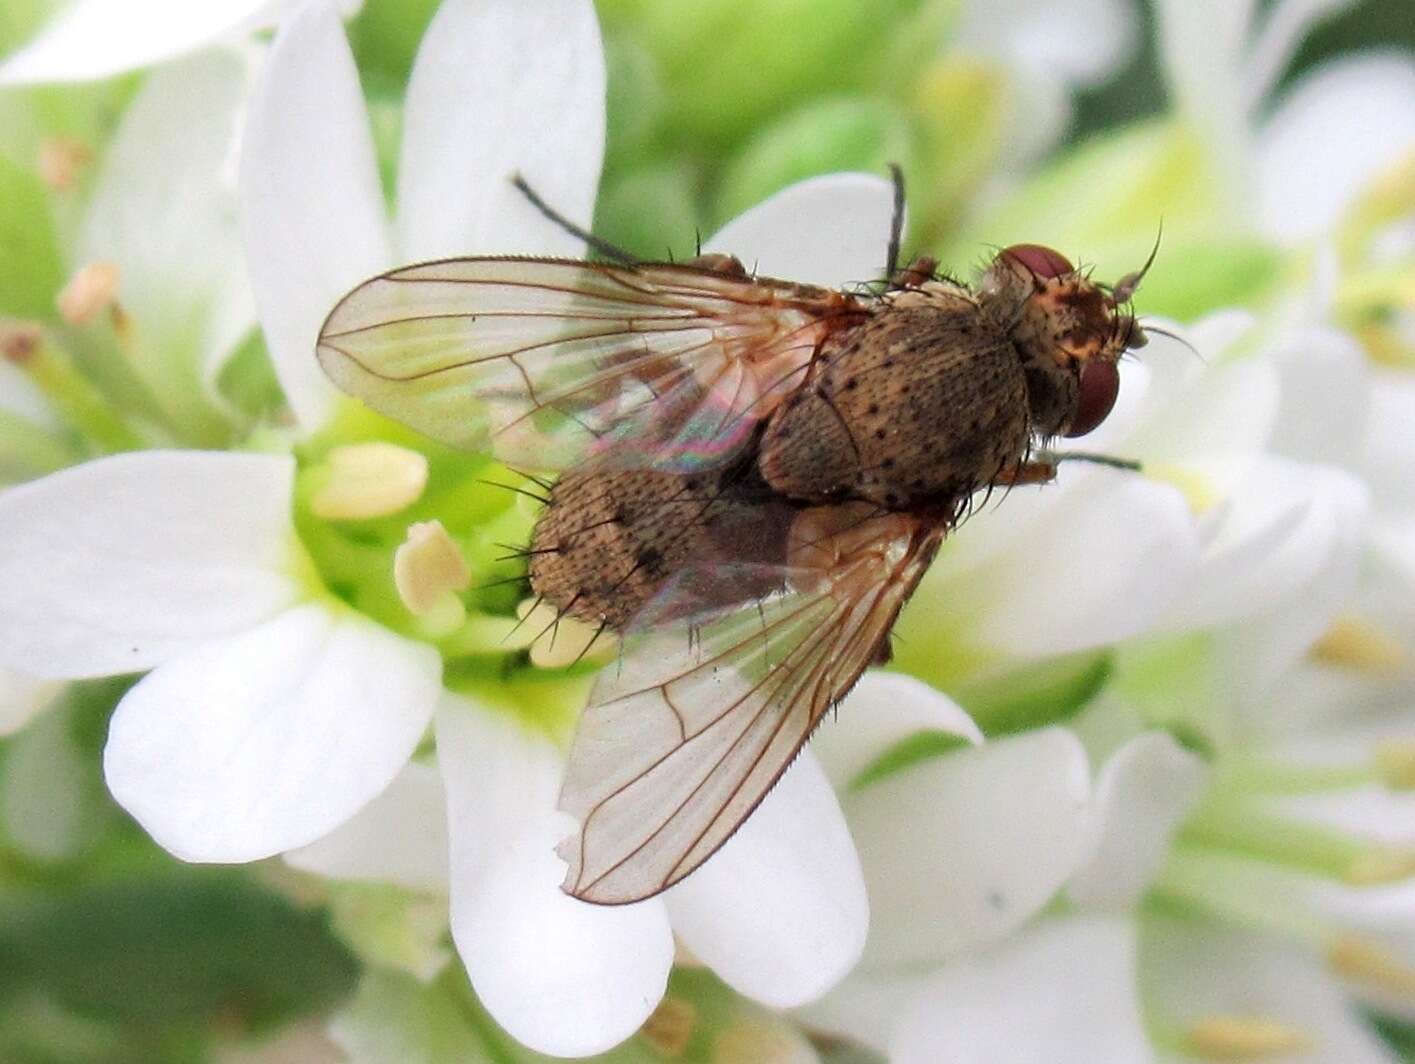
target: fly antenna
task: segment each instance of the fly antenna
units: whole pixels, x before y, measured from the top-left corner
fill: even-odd
[[[1161,217],[1155,242],[1149,255],[1141,269],[1124,276],[1117,283],[1112,291],[1112,297],[1116,303],[1128,303],[1140,285],[1156,258],[1161,242],[1163,230],[1163,221]]]
[[[585,230],[548,205],[528,183],[520,173],[516,172],[511,178],[511,182],[542,215],[572,235],[584,241],[586,245],[603,256],[631,266],[640,265],[640,260],[630,252]]]
[[[1157,326],[1142,322],[1141,327],[1146,334],[1156,334],[1172,339],[1184,346],[1202,362],[1207,361],[1199,350],[1190,342],[1180,334]]]

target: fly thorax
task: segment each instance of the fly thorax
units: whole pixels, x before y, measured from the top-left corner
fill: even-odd
[[[804,385],[775,412],[763,437],[759,461],[762,474],[774,490],[807,502],[860,498],[895,511],[944,495],[966,495],[986,484],[1025,450],[1027,423],[1024,376],[1005,334],[984,318],[977,303],[965,291],[931,283],[919,291],[901,293],[881,302],[877,311],[857,327],[832,337],[819,351]]]

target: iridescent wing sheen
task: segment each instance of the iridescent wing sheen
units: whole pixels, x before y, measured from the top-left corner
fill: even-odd
[[[843,292],[747,278],[687,265],[655,264],[635,266],[533,258],[462,258],[402,267],[361,284],[342,299],[325,322],[316,347],[321,364],[337,385],[375,409],[444,443],[472,450],[488,445],[505,461],[536,469],[563,469],[595,456],[613,467],[692,471],[724,462],[751,436],[752,428],[798,385],[817,346],[831,330],[868,313],[866,305]]]
[[[945,528],[910,516],[875,512],[849,526],[847,537],[814,552],[802,548],[796,529],[788,566],[776,570],[777,591],[746,608],[693,610],[699,579],[667,588],[647,610],[650,629],[627,637],[621,662],[602,671],[574,736],[559,806],[578,820],[581,829],[557,848],[569,867],[562,889],[579,899],[606,904],[628,903],[656,894],[688,875],[727,841],[783,773],[828,708],[840,700],[877,656],[897,615],[933,557]],[[807,512],[854,512],[859,503]],[[760,566],[753,576],[759,589],[768,583]]]

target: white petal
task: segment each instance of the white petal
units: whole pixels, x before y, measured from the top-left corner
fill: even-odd
[[[440,659],[432,648],[406,640],[353,613],[306,604],[248,632],[201,646],[158,668],[127,693],[114,714],[105,751],[105,772],[111,793],[161,845],[183,860],[225,862],[254,860],[312,842],[346,821],[390,783],[407,761],[430,720],[439,687]]]
[[[487,710],[448,695],[437,713],[438,756],[447,789],[452,872],[451,919],[454,940],[480,1000],[505,1030],[536,1051],[566,1056],[587,1056],[618,1044],[639,1028],[662,997],[673,956],[672,937],[662,900],[654,899],[622,907],[599,907],[573,899],[558,889],[566,868],[553,849],[574,825],[554,808],[561,772],[560,756],[547,740],[531,734],[506,714]]]
[[[1314,1047],[1311,1052],[1281,1057],[1285,1064],[1395,1064],[1396,1059],[1361,1020],[1333,977],[1311,956],[1296,945],[1247,932],[1190,921],[1147,919],[1141,941],[1141,985],[1147,1001],[1162,1021],[1186,1029],[1208,1017],[1262,1017],[1309,1038]]]
[[[182,358],[175,371],[195,381],[202,368],[218,361],[255,324],[236,217],[236,190],[227,173],[247,90],[247,65],[235,52],[211,51],[153,72],[129,106],[108,152],[83,225],[78,262],[111,261],[119,267],[119,301],[134,323],[145,367],[155,358]]]
[[[1063,728],[1050,728],[933,758],[846,795],[844,803],[869,888],[872,929],[865,956],[872,967],[934,962],[967,948],[997,941],[1034,915],[1069,878],[1086,855],[1089,838],[1089,771],[1085,752],[1075,737]]]
[[[864,971],[858,968],[824,997],[795,1011],[795,1015],[810,1029],[843,1037],[864,1045],[882,1054],[886,1053],[898,1019],[918,991],[921,979],[913,973],[891,974]]]
[[[1208,774],[1201,759],[1180,746],[1167,732],[1151,732],[1135,737],[1109,758],[1096,783],[1093,811],[1096,834],[1094,850],[1067,887],[1070,898],[1084,905],[1122,909],[1135,904],[1161,866],[1175,831],[1201,795]]]
[[[1281,377],[1281,401],[1269,447],[1279,453],[1298,460],[1351,466],[1358,460],[1367,435],[1374,396],[1367,354],[1347,332],[1325,328],[1304,329],[1285,339],[1271,354]],[[1408,459],[1415,463],[1415,452]],[[1411,451],[1406,446],[1397,451]]]
[[[28,374],[7,359],[0,359],[0,414],[10,414],[46,428],[58,428],[61,423],[50,403]]]
[[[385,790],[334,831],[308,845],[284,854],[284,860],[295,868],[338,879],[387,882],[422,891],[446,891],[448,884],[448,848],[445,795],[440,773],[433,767],[415,762],[407,764]]]
[[[1365,436],[1362,442],[1362,470],[1378,507],[1389,512],[1415,513],[1415,447],[1411,447],[1410,426],[1415,423],[1415,374],[1400,370],[1383,370],[1372,375],[1369,416]]]
[[[58,681],[42,679],[8,669],[0,665],[0,736],[7,736],[20,730],[37,714],[48,707],[62,690],[63,684]]]
[[[321,372],[313,353],[319,327],[337,299],[358,282],[388,267],[391,261],[383,202],[368,119],[354,62],[337,15],[320,3],[303,7],[277,35],[249,107],[240,165],[241,227],[256,305],[280,382],[300,424],[309,431],[323,423],[336,392]]]
[[[749,819],[714,857],[665,896],[673,928],[690,952],[737,991],[773,1007],[791,1007],[818,998],[854,966],[864,946],[869,919],[868,901],[856,851],[830,783],[810,750],[804,751]]]
[[[703,246],[705,251],[737,255],[747,269],[769,277],[833,287],[881,279],[885,268],[892,215],[893,186],[881,177],[860,173],[838,173],[810,178],[791,185],[729,222]]]
[[[1022,72],[1059,80],[1064,88],[1071,88],[1065,83],[1093,84],[1105,79],[1132,52],[1139,32],[1135,9],[1117,0],[1081,0],[1060,8],[1043,0],[1006,0],[1001,3],[965,5],[953,47],[1002,59]]]
[[[858,682],[832,718],[825,720],[812,737],[810,748],[821,761],[833,786],[846,789],[866,767],[900,742],[918,734],[930,732],[959,737],[976,746],[984,740],[981,732],[970,716],[950,698],[919,679],[900,673],[871,671]]]
[[[1118,446],[1120,453],[1154,462],[1178,464],[1201,461],[1218,462],[1242,457],[1263,447],[1271,434],[1278,415],[1280,400],[1280,379],[1277,369],[1269,360],[1252,358],[1215,366],[1205,365],[1186,350],[1146,363],[1151,376],[1144,419]],[[1212,330],[1194,330],[1198,350],[1213,353],[1216,349],[1204,334],[1240,324],[1219,322]],[[1088,440],[1087,447],[1103,445],[1099,437],[1094,444]]]
[[[926,984],[899,1022],[890,1047],[890,1064],[979,1064],[984,1061],[1011,1064],[1141,1064],[1154,1059],[1142,1022],[1135,978],[1136,950],[1133,927],[1126,919],[1082,916],[1046,921],[990,953],[954,962]]]
[[[269,617],[293,601],[298,589],[285,572],[294,536],[289,516],[293,464],[289,459],[260,455],[156,451],[118,455],[86,463],[0,493],[0,655],[12,666],[41,676],[79,678],[140,671],[208,639],[243,630]]]
[[[1167,86],[1176,109],[1208,135],[1222,173],[1228,180],[1241,180],[1246,166],[1247,134],[1247,88],[1244,81],[1246,45],[1257,0],[1159,0],[1154,7],[1158,25],[1159,51]]]
[[[1222,504],[1203,514],[1198,527],[1204,539],[1203,556],[1197,572],[1168,607],[1162,626],[1174,630],[1194,630],[1265,613],[1280,601],[1305,588],[1333,560],[1331,555],[1338,545],[1331,532],[1331,509],[1341,503],[1328,497],[1343,490],[1335,477],[1315,475],[1311,466],[1263,455],[1248,464]],[[1212,472],[1215,482],[1227,474],[1222,471]]]
[[[1180,494],[1172,488],[1122,471],[1095,469],[1075,471],[1062,467],[1060,482],[1074,476],[1090,483],[1053,501],[1045,497],[1056,485],[1012,490],[1004,507],[964,526],[966,535],[987,537],[998,523],[1017,521],[1028,525],[1028,545],[954,582],[934,584],[934,593],[953,600],[977,645],[1027,656],[1058,654],[1117,642],[1150,629],[1198,565],[1198,543],[1192,517]],[[1051,559],[1045,566],[1017,565],[1016,557]],[[1032,519],[1045,513],[1045,521]]]
[[[1302,79],[1285,97],[1256,140],[1260,224],[1273,237],[1289,242],[1310,238],[1333,227],[1349,204],[1382,172],[1407,154],[1415,142],[1415,110],[1409,103],[1415,96],[1415,63],[1396,54],[1349,57],[1327,63]]]
[[[79,0],[53,20],[37,37],[0,64],[0,86],[97,79],[163,61],[197,49],[259,22],[264,9],[272,7],[271,0],[205,0],[197,4],[186,0],[127,0],[123,4],[104,0]]]
[[[425,33],[408,87],[398,193],[399,252],[404,259],[426,259],[453,255],[510,253],[575,256],[585,253],[581,242],[543,217],[510,182],[518,171],[552,208],[587,229],[591,224],[604,147],[605,66],[595,9],[587,0],[445,0]]]
[[[1267,604],[1267,611],[1226,629],[1216,643],[1230,672],[1228,684],[1253,702],[1324,632],[1353,591],[1357,579],[1361,543],[1370,506],[1366,487],[1348,474],[1323,466],[1301,466],[1312,483],[1312,505],[1305,516],[1306,527],[1293,536],[1294,556],[1321,559],[1309,579]]]

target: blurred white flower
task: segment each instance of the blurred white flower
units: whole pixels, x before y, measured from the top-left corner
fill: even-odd
[[[965,4],[953,46],[960,54],[979,56],[1005,65],[1009,72],[1008,112],[997,179],[1003,181],[1056,145],[1066,131],[1071,118],[1073,93],[1102,83],[1129,60],[1138,42],[1138,16],[1134,6],[1124,0],[1086,0],[1061,6],[1036,0],[1008,0],[1004,2],[974,2]]]
[[[1351,5],[1349,0],[1283,0],[1262,10],[1256,0],[1162,0],[1158,5],[1161,57],[1176,109],[1204,135],[1236,219],[1254,222],[1261,233],[1284,244],[1293,244],[1329,232],[1343,209],[1372,175],[1400,160],[1415,144],[1415,111],[1408,104],[1415,87],[1415,65],[1407,55],[1395,51],[1344,57],[1311,70],[1284,92],[1267,115],[1275,87],[1311,26]]]
[[[300,0],[203,0],[199,4],[178,0],[78,0],[62,7],[36,37],[0,61],[0,87],[93,80],[160,63],[275,24],[284,12],[294,8]],[[361,5],[361,0],[339,0],[338,6],[345,15],[352,15]]]

